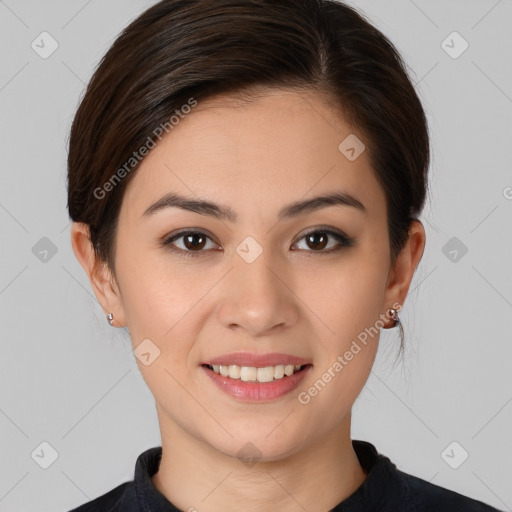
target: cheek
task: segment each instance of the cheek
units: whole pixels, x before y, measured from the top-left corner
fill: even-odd
[[[359,251],[344,259],[340,265],[323,270],[316,273],[315,280],[308,284],[309,295],[308,302],[326,326],[324,339],[329,340],[330,352],[334,349],[342,350],[344,345],[361,333],[375,325],[381,313],[387,275],[386,259],[379,259],[375,254]]]
[[[327,275],[320,275],[315,288],[314,307],[321,313],[322,319],[329,329],[323,329],[325,334],[318,338],[321,345],[313,381],[315,386],[306,391],[309,397],[314,397],[318,407],[326,414],[343,415],[348,411],[366,383],[377,353],[381,324],[380,319],[387,275],[386,256],[363,246],[360,251],[345,259],[336,272],[331,272]],[[320,282],[325,292],[321,293]]]
[[[120,251],[116,263],[117,272],[121,286],[124,308],[129,331],[134,345],[144,338],[155,339],[155,343],[161,343],[166,336],[171,336],[179,324],[180,319],[184,318],[190,310],[196,296],[193,286],[186,286],[187,280],[177,265],[171,265],[171,259],[167,260],[161,256],[159,249],[145,249],[139,246],[126,244],[124,253]]]
[[[317,361],[311,381],[311,386],[305,390],[301,404],[308,400],[315,403],[321,415],[339,419],[347,414],[363,388],[370,374],[377,353],[380,331],[379,315],[382,302],[382,288],[374,284],[380,280],[370,272],[354,272],[339,277],[331,286],[330,300],[324,303],[326,323],[334,333],[325,330],[326,334],[318,338],[321,348],[317,353]]]

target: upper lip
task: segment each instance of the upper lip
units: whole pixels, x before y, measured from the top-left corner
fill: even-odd
[[[257,354],[244,352],[223,355],[210,359],[202,364],[217,365],[234,365],[250,367],[261,367],[292,364],[295,365],[305,365],[310,364],[309,360],[288,354],[278,353]]]

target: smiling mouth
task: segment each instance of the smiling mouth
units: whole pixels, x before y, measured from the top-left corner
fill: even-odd
[[[266,383],[281,380],[303,371],[312,366],[311,364],[301,365],[280,365],[261,367],[254,367],[234,365],[214,365],[204,364],[203,367],[208,369],[217,374],[227,378],[244,382],[255,382]]]

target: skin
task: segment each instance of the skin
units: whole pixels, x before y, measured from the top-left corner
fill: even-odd
[[[162,439],[163,454],[159,470],[151,479],[163,495],[181,510],[295,511],[300,507],[311,512],[326,512],[353,493],[366,479],[350,441],[351,408],[368,379],[378,347],[378,333],[361,350],[306,406],[298,401],[298,393],[311,387],[364,330],[377,324],[395,303],[403,304],[426,243],[422,222],[412,222],[409,238],[395,265],[391,265],[384,193],[373,174],[367,150],[351,162],[337,148],[351,132],[364,141],[364,136],[337,114],[317,91],[267,90],[247,104],[232,96],[202,101],[146,156],[127,188],[120,213],[115,253],[115,279],[105,264],[96,259],[85,224],[72,224],[72,246],[105,313],[113,312],[115,327],[127,327],[134,349],[148,337],[161,353],[149,366],[136,362],[155,399]],[[258,353],[279,352],[310,359],[313,367],[298,388],[277,400],[250,404],[225,395],[208,378],[200,365],[210,358],[238,351]],[[227,205],[238,215],[236,223],[173,207],[145,217],[143,211],[170,191]],[[350,206],[331,206],[278,222],[277,213],[284,205],[335,190],[347,192],[359,199],[368,210],[364,213]],[[184,228],[202,230],[208,237],[199,251],[180,237],[173,245],[195,254],[185,258],[158,244],[160,240]],[[318,225],[342,231],[357,242],[328,254],[339,242],[330,235],[326,247],[303,236]],[[253,236],[264,252],[249,264],[235,250],[247,236]],[[257,448],[261,458],[251,467],[236,456],[248,441]],[[385,327],[393,326],[388,315]]]

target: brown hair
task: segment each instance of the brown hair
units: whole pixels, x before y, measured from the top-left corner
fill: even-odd
[[[224,94],[251,94],[257,87],[314,90],[330,98],[332,103],[362,134],[376,176],[386,195],[390,250],[393,264],[407,240],[411,221],[418,218],[425,203],[430,152],[427,122],[421,103],[407,74],[406,66],[392,43],[356,10],[338,1],[328,0],[162,0],[145,11],[122,32],[99,63],[76,113],[70,133],[68,164],[68,209],[71,220],[88,224],[93,246],[99,260],[107,262],[114,276],[115,233],[124,191],[138,164],[132,155],[154,138],[158,127],[169,126],[169,119],[189,103]],[[400,323],[402,348],[403,331]]]

